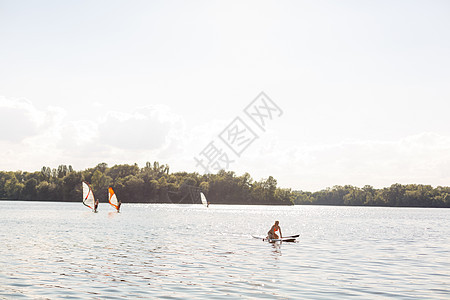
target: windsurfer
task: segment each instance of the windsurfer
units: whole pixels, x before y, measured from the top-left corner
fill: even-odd
[[[97,208],[99,203],[98,199],[96,199],[94,205],[94,212],[97,212]]]
[[[271,228],[268,232],[268,239],[277,239],[282,238],[282,236],[281,229],[279,225],[279,221],[275,221],[274,225]],[[274,232],[279,231],[279,236]]]
[[[121,201],[122,200],[119,200],[117,206],[117,212],[119,212],[120,211]]]

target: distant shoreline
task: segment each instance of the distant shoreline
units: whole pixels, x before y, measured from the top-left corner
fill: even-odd
[[[31,200],[30,199],[26,200],[20,199],[0,199],[0,201],[7,201],[12,202],[16,201],[27,202],[44,202],[53,203],[51,202],[58,203],[79,203],[83,204],[81,200],[38,200],[35,199]],[[200,203],[183,203],[161,202],[127,202],[125,201],[121,203],[124,204],[162,204],[185,205],[203,205]],[[211,203],[210,206],[217,205],[252,205],[259,206],[257,205],[274,206],[295,206],[292,204],[262,204],[254,203],[250,204],[234,203]],[[99,201],[100,204],[109,204],[109,202],[105,202]]]
[[[450,207],[444,207],[422,206],[388,206],[378,205],[380,206],[374,205],[347,205],[325,204],[296,204],[292,205],[280,204],[252,204],[230,203],[219,203],[215,204],[210,204],[211,206],[218,205],[236,205],[259,206],[313,206],[336,207],[356,207],[354,208],[362,207],[385,208],[446,208],[450,208]],[[57,203],[83,203],[79,200],[73,201],[51,200],[32,200],[10,199],[0,199],[0,201],[7,202],[7,201],[12,202],[16,201],[21,202],[34,202]],[[182,203],[160,202],[123,202],[123,204],[162,204],[185,205],[201,205],[201,203]],[[98,202],[101,204],[110,204],[107,202]]]
[[[389,187],[376,189],[368,184],[361,188],[349,185],[333,187],[314,192],[296,191],[289,188],[281,188],[277,186],[277,180],[271,176],[255,181],[248,172],[238,176],[232,171],[221,170],[214,174],[203,174],[183,172],[170,173],[168,165],[157,162],[148,162],[141,168],[136,164],[131,165],[125,164],[110,167],[105,163],[100,163],[96,166],[82,171],[75,171],[71,166],[61,165],[53,169],[44,166],[40,171],[33,172],[11,171],[0,171],[0,198],[6,200],[58,202],[82,202],[82,181],[89,182],[96,199],[103,203],[107,203],[107,191],[109,187],[113,188],[117,197],[125,203],[157,203],[188,204],[201,203],[200,194],[203,193],[211,204],[242,205],[314,205],[347,206],[450,208],[450,187],[444,186],[433,187],[429,185],[417,184],[393,184]]]

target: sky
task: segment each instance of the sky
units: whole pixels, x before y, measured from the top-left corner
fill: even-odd
[[[450,2],[446,1],[155,1],[83,1],[24,1],[0,0],[0,170],[38,171],[44,166],[72,165],[75,170],[83,170],[104,162],[110,166],[158,161],[170,165],[170,171],[215,172],[221,167],[240,176],[247,171],[256,181],[273,176],[281,187],[297,190],[315,191],[336,185],[387,187],[394,183],[411,184],[450,185]]]

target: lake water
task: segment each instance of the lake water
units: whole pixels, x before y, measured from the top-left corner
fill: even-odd
[[[196,205],[123,204],[121,213],[117,213],[107,204],[101,202],[98,213],[94,214],[80,203],[22,202],[0,201],[0,299],[56,298],[111,299],[136,298],[190,299],[262,299],[380,299],[387,298],[410,299],[450,299],[450,209],[343,207],[315,206],[280,207],[276,206],[238,206],[212,205],[208,208]],[[251,235],[264,235],[275,220],[279,220],[284,235],[300,234],[299,243],[272,244],[255,239]]]

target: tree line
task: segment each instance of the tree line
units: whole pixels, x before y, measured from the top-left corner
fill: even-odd
[[[31,172],[14,171],[16,172],[0,171],[0,199],[54,201],[82,201],[82,189],[81,182],[86,181],[90,183],[93,189],[95,197],[101,202],[107,202],[107,189],[111,186],[123,203],[200,203],[200,192],[204,193],[210,202],[216,204],[248,204],[271,205],[293,205],[294,196],[290,189],[284,189],[277,187],[277,181],[272,176],[255,182],[248,173],[238,176],[233,172],[221,170],[216,174],[204,174],[182,172],[170,173],[168,165],[157,162],[152,163],[148,162],[141,169],[137,164],[131,165],[123,164],[110,167],[105,163],[101,163],[94,167],[81,171],[75,171],[71,166],[61,165],[57,168],[42,167],[41,171]]]
[[[378,206],[401,207],[450,207],[450,187],[445,187],[439,186],[434,189],[431,185],[413,184],[402,185],[397,183],[385,188],[376,189],[369,185],[360,188],[350,185],[340,186],[336,186],[315,192],[299,191],[294,191],[295,197],[294,203],[301,205],[332,205],[355,206]]]
[[[148,162],[141,168],[136,164],[130,165],[126,164],[116,165],[110,167],[105,163],[101,163],[94,167],[81,171],[75,171],[71,166],[61,165],[53,169],[44,166],[40,171],[33,172],[11,171],[0,171],[0,199],[17,200],[64,201],[81,201],[82,197],[81,181],[88,181],[93,188],[95,197],[101,202],[107,202],[107,188],[111,185],[123,203],[200,203],[200,192],[204,193],[209,201],[214,204],[277,205],[324,205],[369,206],[418,207],[450,207],[450,187],[439,186],[435,188],[429,185],[413,184],[404,185],[394,184],[387,188],[376,189],[369,185],[360,188],[350,185],[336,186],[315,192],[301,191],[294,191],[290,189],[277,187],[277,180],[270,176],[255,182],[249,173],[238,176],[232,171],[221,170],[216,174],[204,174],[181,172],[170,173],[168,165],[157,162],[152,163]]]

